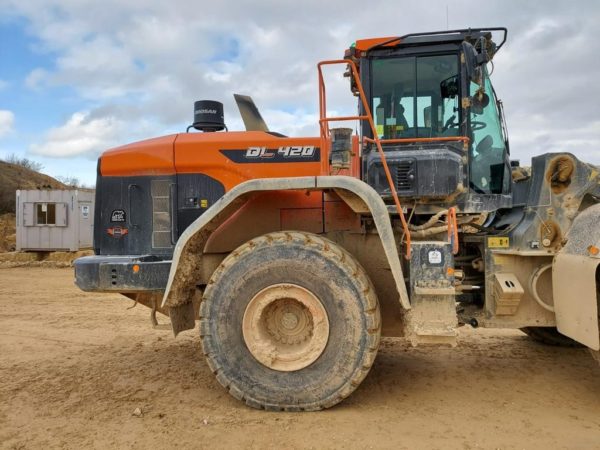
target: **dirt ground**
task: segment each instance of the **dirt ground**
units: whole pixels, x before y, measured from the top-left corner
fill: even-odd
[[[74,260],[80,257],[85,256],[93,255],[93,250],[81,250],[74,252],[19,252],[15,251],[7,252],[0,252],[0,269],[20,267],[46,267],[53,268],[72,267]]]
[[[384,339],[377,360],[367,379],[351,397],[331,410],[315,413],[269,413],[252,410],[229,396],[213,377],[202,356],[197,332],[187,332],[174,339],[170,331],[150,329],[148,310],[140,305],[128,310],[132,302],[118,295],[95,295],[79,292],[73,285],[72,269],[35,268],[0,269],[0,447],[8,449],[51,448],[315,448],[472,449],[600,448],[600,368],[586,350],[553,348],[536,344],[518,331],[463,330],[459,348],[412,348],[401,340]],[[138,407],[142,416],[132,414]]]

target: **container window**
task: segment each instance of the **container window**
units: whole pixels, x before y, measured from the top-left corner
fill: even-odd
[[[56,225],[56,203],[36,203],[36,225]]]

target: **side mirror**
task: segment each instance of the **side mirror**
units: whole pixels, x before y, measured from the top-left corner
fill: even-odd
[[[463,53],[465,59],[465,63],[466,73],[469,80],[473,82],[482,85],[482,77],[483,71],[481,67],[481,63],[479,61],[479,54],[473,45],[468,42],[463,41],[461,45]]]
[[[470,98],[471,102],[471,109],[474,114],[482,114],[484,109],[489,103],[489,97],[485,92],[485,64],[491,60],[486,44],[486,40],[482,37],[479,43],[480,52],[470,42],[463,41],[461,45],[465,61],[465,66],[467,77],[470,81],[479,85],[477,92]],[[493,52],[493,48],[489,49]]]
[[[489,106],[490,99],[488,95],[484,92],[479,93],[481,94],[475,94],[471,99],[471,109],[473,113],[478,114],[482,114],[485,107]]]
[[[442,98],[453,98],[457,96],[459,92],[458,80],[458,76],[456,75],[443,80],[440,84],[440,90]]]

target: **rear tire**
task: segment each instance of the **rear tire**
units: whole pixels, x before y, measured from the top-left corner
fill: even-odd
[[[220,383],[236,398],[255,408],[271,410],[302,411],[317,410],[333,406],[351,394],[367,375],[374,361],[380,339],[380,310],[373,286],[362,267],[350,254],[331,241],[309,233],[291,232],[276,232],[252,240],[232,252],[215,271],[206,287],[200,309],[200,332],[203,350],[208,364]]]
[[[576,348],[583,347],[583,345],[566,336],[562,335],[557,329],[556,327],[527,327],[520,330],[537,342],[547,345]]]

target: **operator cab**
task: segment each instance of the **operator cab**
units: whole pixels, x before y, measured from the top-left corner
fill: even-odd
[[[399,196],[442,206],[452,203],[459,206],[463,212],[482,212],[510,206],[511,172],[508,151],[508,143],[501,102],[497,100],[486,66],[506,40],[506,28],[487,29],[450,31],[407,35],[402,37],[360,40],[346,52],[346,58],[354,61],[359,69],[361,81],[370,107],[378,137],[381,141]],[[390,198],[391,194],[375,144],[363,147],[363,179],[376,189],[384,198]],[[373,139],[370,125],[363,120],[362,136]],[[492,33],[502,33],[502,40],[499,46],[492,39]]]

